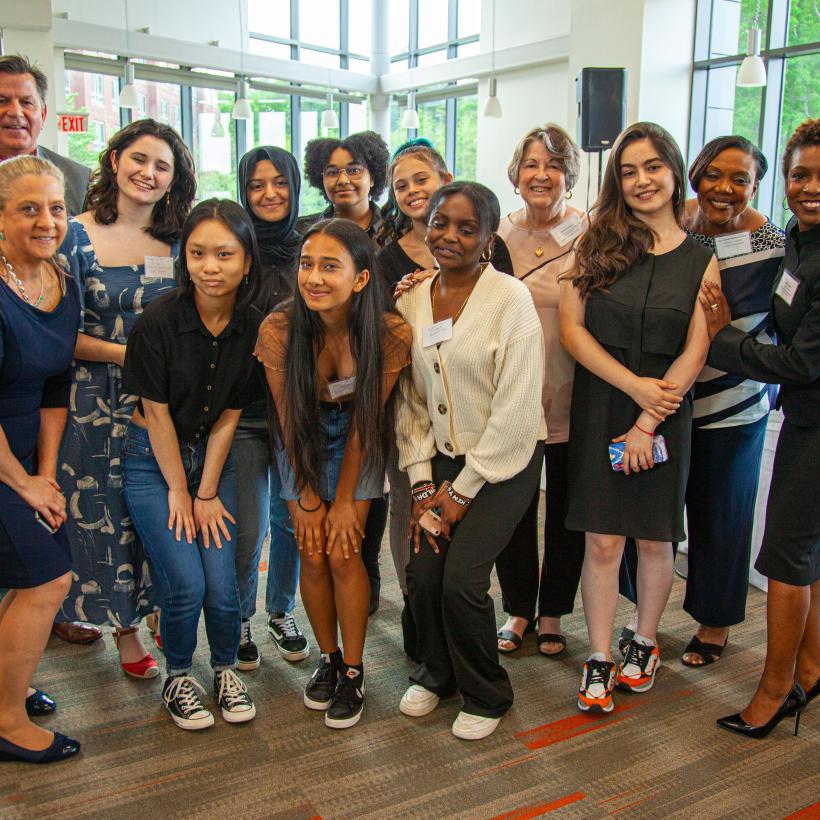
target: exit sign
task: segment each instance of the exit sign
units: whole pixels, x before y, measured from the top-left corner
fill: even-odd
[[[84,133],[88,131],[88,114],[65,113],[58,114],[57,123],[58,128],[61,132],[68,133]]]

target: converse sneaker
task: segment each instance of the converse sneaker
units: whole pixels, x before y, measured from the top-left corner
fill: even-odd
[[[238,652],[237,667],[239,670],[248,671],[256,669],[260,666],[261,660],[259,651],[257,646],[252,639],[250,620],[242,621],[240,644]]]
[[[638,693],[647,691],[653,687],[656,672],[660,664],[659,650],[657,644],[647,645],[632,639],[626,649],[624,660],[617,675],[617,685],[619,689]]]
[[[338,729],[349,728],[359,722],[363,709],[365,690],[365,683],[363,673],[355,668],[349,666],[345,674],[340,675],[332,700],[325,714],[325,723],[328,727]]]
[[[299,629],[291,613],[270,613],[268,620],[268,629],[283,658],[291,662],[298,662],[308,657],[310,653],[310,647],[306,638]]]
[[[611,712],[614,707],[612,696],[615,680],[615,662],[589,658],[584,665],[578,693],[577,706],[582,711],[594,710],[606,713]]]
[[[342,657],[338,650],[331,654],[321,653],[319,664],[305,687],[303,700],[306,707],[315,710],[323,711],[328,709],[337,685]]]
[[[214,722],[213,714],[203,706],[197,691],[205,694],[204,690],[193,677],[187,675],[169,676],[164,684],[162,697],[166,707],[176,725],[182,729],[191,730],[203,729],[212,726]]]
[[[256,716],[256,709],[249,695],[245,684],[232,669],[226,669],[215,673],[214,678],[214,694],[217,699],[224,721],[231,723],[238,723],[250,721]]]

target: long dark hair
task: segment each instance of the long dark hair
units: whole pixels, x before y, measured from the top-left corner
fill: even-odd
[[[195,289],[187,265],[186,246],[192,232],[202,222],[211,219],[218,220],[233,234],[243,247],[245,254],[251,258],[251,265],[238,290],[235,309],[241,309],[252,303],[257,296],[260,276],[259,250],[251,221],[244,209],[237,203],[231,200],[212,198],[201,202],[191,210],[181,229],[177,280],[179,297],[191,297]]]
[[[159,241],[171,244],[179,237],[182,226],[191,209],[196,193],[196,178],[194,164],[189,150],[175,130],[150,118],[146,118],[131,123],[113,135],[99,156],[99,167],[92,174],[89,190],[86,195],[84,208],[93,212],[95,221],[99,224],[107,225],[116,222],[118,215],[117,204],[118,190],[111,157],[112,153],[119,154],[138,139],[144,136],[152,136],[165,142],[171,149],[174,159],[174,177],[168,192],[153,207],[150,225],[145,229],[148,234]]]
[[[336,218],[315,223],[306,233],[303,242],[318,234],[326,234],[340,242],[352,258],[357,273],[367,269],[371,273],[367,286],[352,295],[348,316],[350,350],[356,366],[356,383],[353,401],[351,429],[355,426],[367,464],[380,463],[386,450],[392,408],[383,406],[383,369],[386,314],[396,312],[390,305],[382,278],[374,273],[373,245],[367,234],[352,221]],[[318,357],[325,340],[324,325],[316,312],[309,310],[297,286],[293,299],[284,305],[289,321],[284,397],[283,425],[279,426],[285,447],[291,458],[299,488],[320,486],[324,445],[317,433],[319,429],[319,393]]]
[[[656,233],[634,214],[624,199],[621,183],[621,158],[625,148],[636,141],[647,139],[651,142],[659,157],[672,171],[675,181],[672,203],[676,222],[682,224],[686,185],[686,170],[680,150],[673,137],[663,127],[651,122],[638,122],[626,128],[616,140],[607,164],[600,193],[590,213],[590,227],[579,239],[576,252],[578,267],[572,281],[584,297],[595,288],[604,289],[616,281],[623,272],[647,255],[656,240]]]

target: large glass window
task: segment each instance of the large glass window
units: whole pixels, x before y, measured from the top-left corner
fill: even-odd
[[[68,135],[68,154],[70,158],[92,169],[97,167],[100,150],[104,147],[106,138],[114,134],[120,127],[121,123],[117,97],[115,105],[113,93],[116,81],[105,83],[102,75],[79,71],[67,70],[65,74],[66,100],[66,110],[87,114],[89,118],[88,132]],[[102,93],[94,93],[94,88]]]
[[[198,176],[197,198],[201,200],[212,197],[236,198],[236,132],[231,119],[231,112],[234,102],[234,95],[229,92],[200,88],[192,88],[193,129],[192,152]]]

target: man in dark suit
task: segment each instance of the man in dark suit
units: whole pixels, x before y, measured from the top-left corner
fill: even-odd
[[[65,200],[69,215],[76,215],[82,211],[90,173],[88,168],[68,158],[37,145],[47,112],[46,99],[48,85],[46,75],[25,57],[20,55],[0,56],[0,160],[26,154],[37,154],[52,162],[63,172],[65,180]]]
[[[0,56],[0,161],[26,154],[36,154],[51,161],[63,172],[65,181],[65,201],[69,215],[76,215],[82,211],[89,178],[89,169],[65,157],[37,145],[47,111],[46,106],[47,79],[44,73],[21,55]],[[64,640],[74,643],[89,643],[103,636],[98,627],[78,622],[54,624],[52,632]]]

